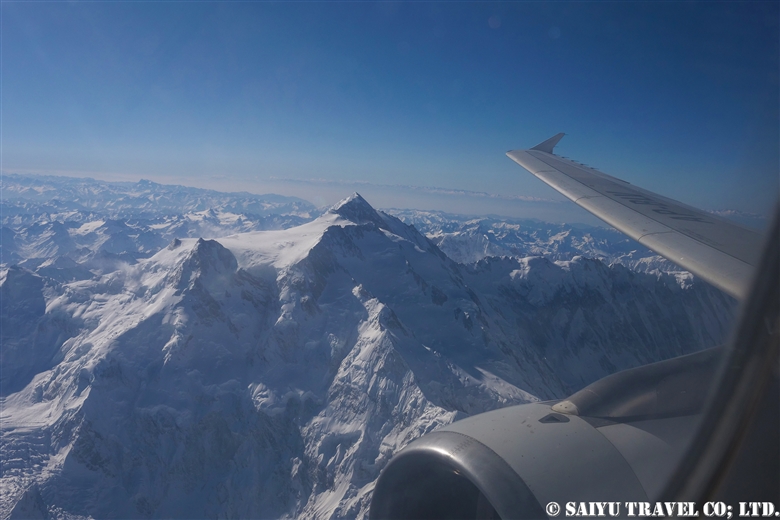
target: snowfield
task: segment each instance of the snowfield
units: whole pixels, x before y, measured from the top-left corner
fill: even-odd
[[[145,257],[132,241],[113,250],[110,263],[96,264],[97,239],[79,253],[84,260],[50,250],[25,267],[6,261],[0,272],[1,370],[0,375],[0,518],[365,518],[376,478],[393,454],[417,437],[460,418],[503,406],[563,397],[608,373],[716,345],[725,340],[735,303],[719,291],[691,279],[681,284],[673,274],[645,273],[577,255],[561,261],[541,256],[485,256],[466,266],[452,260],[435,242],[393,216],[376,211],[357,193],[315,218],[284,229],[252,230],[210,238],[177,236]],[[109,221],[88,220],[59,236],[72,240],[98,233]],[[4,222],[16,237],[30,228]]]

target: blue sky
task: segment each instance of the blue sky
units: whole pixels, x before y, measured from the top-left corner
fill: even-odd
[[[376,206],[533,216],[579,220],[579,210],[558,202],[563,199],[504,156],[508,149],[529,147],[562,130],[568,134],[556,151],[642,186],[699,207],[768,213],[777,198],[780,138],[778,116],[779,7],[773,2],[88,2],[2,2],[2,169],[6,172],[58,173],[121,180],[149,179],[218,189],[298,195],[319,204],[332,203],[357,189]],[[409,188],[416,186],[461,190],[456,194]]]

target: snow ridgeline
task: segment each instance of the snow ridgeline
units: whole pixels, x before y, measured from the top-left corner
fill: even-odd
[[[718,291],[697,282],[683,288],[669,275],[649,275],[579,257],[558,263],[542,258],[487,258],[467,268],[449,259],[432,241],[397,219],[376,211],[356,193],[313,221],[287,230],[248,232],[214,240],[177,239],[152,257],[99,277],[62,283],[13,267],[2,272],[2,418],[0,517],[132,518],[364,518],[374,482],[392,455],[413,439],[461,417],[512,404],[561,397],[613,371],[690,352],[724,340],[734,303]]]

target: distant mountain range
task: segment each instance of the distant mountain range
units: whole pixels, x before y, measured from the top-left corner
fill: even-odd
[[[87,213],[95,211],[108,218],[115,219],[142,218],[159,218],[163,216],[203,212],[209,210],[216,212],[265,216],[276,214],[307,216],[316,211],[315,207],[303,199],[270,194],[260,196],[245,192],[237,193],[228,193],[176,185],[165,185],[146,180],[135,182],[108,182],[91,179],[54,176],[3,174],[3,203],[9,205],[2,214],[23,213],[26,202],[37,213],[42,208],[56,214],[66,214],[70,212]]]
[[[92,276],[86,270],[102,273],[115,268],[117,262],[132,263],[141,258],[147,258],[169,243],[173,238],[200,237],[212,238],[236,233],[269,229],[284,229],[309,221],[321,212],[305,200],[277,195],[255,195],[247,193],[227,193],[181,186],[164,185],[145,180],[135,183],[115,183],[75,178],[48,176],[28,176],[5,174],[2,180],[3,201],[0,205],[0,264],[18,264],[36,271],[43,268],[47,274],[65,280]],[[60,259],[55,266],[51,262],[55,257]],[[85,269],[76,270],[74,262]]]
[[[646,273],[604,260],[636,251],[627,243],[610,241],[609,231],[490,220],[472,222],[421,212],[400,215],[414,226],[373,208],[357,193],[322,213],[293,200],[256,197],[279,205],[277,216],[239,211],[231,195],[207,195],[225,204],[217,208],[193,206],[194,195],[181,190],[179,214],[169,204],[164,215],[146,207],[160,185],[148,184],[149,194],[128,197],[120,212],[105,193],[107,209],[97,203],[56,213],[40,210],[54,199],[28,201],[28,213],[3,213],[3,264],[0,270],[0,461],[0,518],[54,517],[59,518],[364,518],[377,475],[394,453],[415,438],[453,420],[501,406],[562,397],[613,371],[683,354],[723,342],[734,313],[734,302],[722,293],[693,279],[680,280],[661,271]],[[512,255],[480,255],[465,246],[461,264],[449,257],[443,236],[484,232],[487,246],[502,247]],[[4,207],[21,207],[21,199],[5,200]],[[145,207],[134,213],[132,200]]]

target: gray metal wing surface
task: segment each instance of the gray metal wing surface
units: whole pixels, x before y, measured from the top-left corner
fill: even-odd
[[[589,167],[553,154],[553,149],[565,134],[561,133],[530,149],[508,151],[507,155],[521,166],[580,206],[647,247],[738,299],[743,300],[749,288],[753,269],[758,262],[762,245],[762,237],[758,232],[638,187]]]

